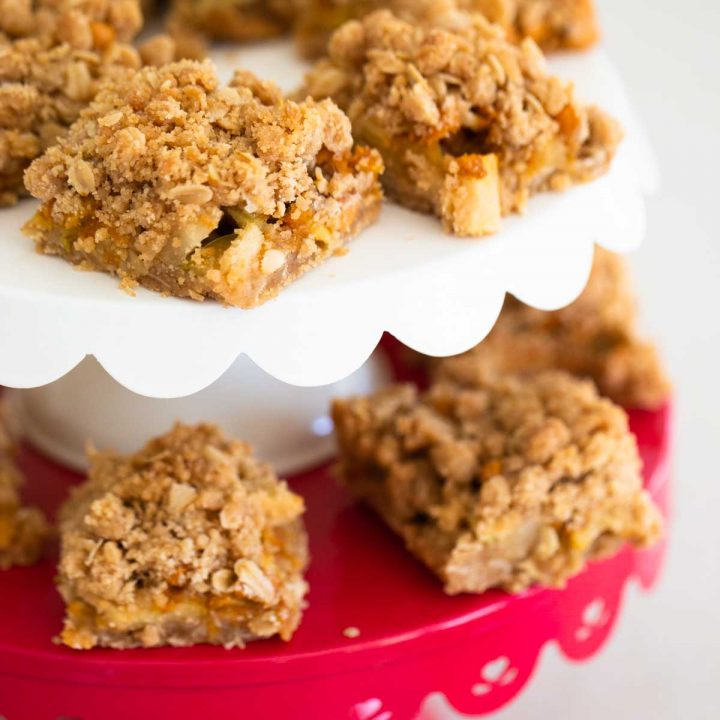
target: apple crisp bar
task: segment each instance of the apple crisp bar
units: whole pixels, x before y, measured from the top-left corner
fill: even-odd
[[[83,267],[117,274],[127,289],[138,283],[159,292],[199,300],[207,298],[246,308],[262,304],[303,273],[344,248],[347,242],[378,217],[383,196],[378,177],[383,164],[377,151],[354,146],[349,120],[331,101],[297,103],[284,99],[278,87],[239,70],[228,87],[220,86],[213,64],[185,61],[158,68],[150,67],[105,87],[62,142],[33,163],[26,175],[27,189],[44,204],[25,228],[42,253],[57,255]]]
[[[0,411],[0,571],[15,566],[33,565],[41,558],[49,532],[49,527],[43,515],[38,509],[25,507],[21,503],[19,491],[23,483],[23,478],[14,461],[15,448],[7,429],[6,408],[2,407]]]
[[[173,0],[172,23],[176,26],[194,30],[209,38],[242,41],[258,40],[276,36],[281,34],[289,29],[292,16],[291,0]]]
[[[523,210],[530,195],[547,190],[560,191],[575,183],[593,180],[607,171],[622,136],[618,124],[598,108],[578,103],[572,85],[549,75],[540,49],[528,38],[518,46],[507,41],[501,30],[478,15],[465,15],[465,22],[431,28],[402,21],[388,11],[377,11],[358,21],[349,21],[332,36],[328,58],[321,60],[307,76],[302,94],[333,99],[349,114],[356,139],[380,149],[386,166],[384,182],[389,195],[410,208],[439,215],[448,230],[463,236],[480,236],[498,231],[502,216]]]
[[[92,453],[89,479],[75,490],[61,512],[60,527],[61,545],[58,585],[66,604],[66,618],[60,641],[75,649],[89,649],[98,646],[122,648],[210,644],[240,648],[248,641],[276,636],[288,641],[300,623],[307,586],[303,576],[309,557],[302,517],[304,501],[275,476],[271,468],[255,459],[246,443],[229,440],[213,425],[177,426],[167,434],[152,440],[136,454],[124,457],[112,452]]]
[[[0,32],[10,38],[41,37],[53,44],[66,42],[78,49],[90,50],[98,46],[106,46],[115,41],[130,42],[142,28],[143,18],[140,0],[0,0]]]
[[[340,478],[355,495],[369,503],[405,542],[409,550],[441,578],[448,593],[480,592],[497,587],[516,593],[534,584],[557,587],[584,568],[587,561],[614,553],[623,542],[645,547],[657,540],[661,532],[661,516],[642,486],[638,451],[624,411],[598,395],[592,384],[561,373],[546,373],[530,378],[505,377],[476,387],[462,387],[452,383],[438,383],[422,396],[413,386],[396,386],[372,396],[335,401],[333,413],[340,450]]]
[[[655,347],[639,335],[635,300],[626,263],[622,257],[598,247],[588,285],[577,301],[559,311],[548,312],[529,307],[509,295],[494,328],[485,340],[466,353],[453,357],[430,361],[431,374],[437,379],[473,384],[498,374],[513,373],[530,373],[553,369],[563,370],[594,380],[601,394],[626,407],[656,409],[668,399],[670,387]]]
[[[397,16],[409,21],[435,22],[441,14],[460,10],[480,13],[491,22],[502,26],[509,39],[516,40],[531,36],[544,50],[569,49],[584,49],[595,43],[599,35],[596,13],[593,0],[358,0],[295,0],[296,17],[295,22],[296,36],[301,52],[308,57],[316,57],[325,53],[329,39],[333,32],[345,22],[360,18],[378,9],[389,9]]]
[[[115,40],[131,36],[140,24],[130,9],[126,14],[119,11],[129,5],[124,2],[47,2],[38,4],[18,2],[0,4],[0,61],[0,207],[13,204],[24,194],[23,173],[32,160],[62,137],[97,92],[102,81],[117,79],[140,66],[140,58],[134,49]]]

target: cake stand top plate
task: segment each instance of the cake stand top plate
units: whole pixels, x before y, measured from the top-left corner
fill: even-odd
[[[263,307],[247,311],[165,297],[140,289],[134,298],[119,290],[117,280],[102,274],[77,271],[62,260],[37,255],[19,229],[36,208],[31,200],[0,213],[0,335],[5,340],[0,360],[0,385],[23,388],[44,385],[64,375],[90,353],[123,385],[142,395],[167,398],[189,395],[213,383],[243,352],[274,377],[295,385],[314,386],[329,384],[349,375],[365,361],[385,330],[418,351],[435,356],[459,353],[479,342],[493,326],[507,291],[542,309],[554,309],[575,300],[588,278],[594,242],[621,253],[633,249],[642,241],[645,229],[644,195],[654,188],[656,176],[652,153],[624,92],[619,76],[602,50],[551,59],[552,70],[575,81],[581,97],[599,103],[623,122],[627,137],[609,174],[594,183],[533,199],[525,216],[507,218],[500,234],[480,241],[446,236],[437,220],[387,203],[379,222],[353,241],[347,256],[334,258],[308,274]],[[213,54],[223,77],[228,77],[234,67],[245,66],[289,89],[297,86],[306,67],[297,60],[288,42],[276,42],[239,50],[219,48]]]

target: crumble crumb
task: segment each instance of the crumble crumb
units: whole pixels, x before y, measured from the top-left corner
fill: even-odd
[[[598,41],[600,34],[594,0],[506,0],[510,6],[513,32],[519,37],[532,37],[545,51],[560,50],[583,50],[593,45]],[[495,0],[482,0],[487,3]]]
[[[407,207],[439,215],[447,229],[459,235],[480,236],[497,231],[501,216],[524,210],[529,196],[542,191],[560,191],[575,183],[593,180],[607,171],[623,134],[617,123],[600,109],[577,102],[572,85],[548,74],[543,55],[534,42],[526,38],[519,46],[507,41],[502,30],[479,15],[461,15],[462,19],[431,27],[405,22],[388,11],[379,11],[345,24],[332,36],[327,57],[316,64],[299,94],[320,98],[331,97],[349,114],[356,139],[380,149],[386,166],[384,184],[389,194]]]
[[[557,587],[581,570],[589,560],[614,553],[623,542],[645,547],[660,538],[661,516],[642,486],[638,450],[623,410],[599,396],[592,384],[562,373],[544,373],[531,378],[503,377],[480,385],[463,387],[447,382],[434,384],[424,395],[411,386],[397,386],[370,396],[335,401],[333,412],[340,449],[339,477],[355,495],[368,502],[403,539],[409,550],[441,577],[448,593],[481,592],[497,586],[516,593],[536,583]]]
[[[254,458],[248,445],[227,439],[216,427],[208,425],[189,426],[177,425],[169,434],[153,439],[135,455],[123,456],[110,452],[92,454],[88,481],[75,490],[60,514],[61,551],[58,586],[68,608],[61,641],[76,650],[100,646],[118,648],[192,645],[202,642],[240,648],[248,641],[277,635],[288,641],[300,623],[307,585],[302,576],[308,560],[307,540],[301,519],[304,501],[277,478],[270,467]]]
[[[158,34],[148,39],[139,45],[138,49],[143,65],[147,65],[162,66],[183,58],[178,56],[178,45],[175,39],[169,34]]]
[[[1,405],[0,410],[0,570],[6,570],[14,566],[25,566],[34,564],[41,558],[50,530],[43,514],[37,509],[22,506],[19,494],[23,479],[14,461],[15,447],[8,430],[8,409]]]
[[[485,340],[466,353],[453,357],[428,361],[433,378],[463,383],[476,383],[499,374],[512,373],[529,373],[553,369],[564,370],[578,376],[591,378],[597,385],[601,394],[626,407],[656,409],[666,402],[670,393],[670,386],[655,347],[638,334],[636,304],[627,266],[622,257],[598,247],[588,285],[579,298],[567,307],[554,312],[548,312],[529,307],[509,295],[494,328]]]
[[[376,151],[354,146],[348,119],[331,100],[297,103],[284,99],[278,87],[239,70],[227,88],[220,85],[213,64],[184,61],[159,68],[149,67],[104,87],[65,139],[32,164],[26,175],[27,188],[44,204],[26,228],[41,252],[58,255],[87,268],[114,273],[126,286],[137,283],[161,292],[194,299],[210,298],[245,308],[260,305],[305,272],[340,250],[351,238],[376,219],[383,197],[378,179],[383,164]]]

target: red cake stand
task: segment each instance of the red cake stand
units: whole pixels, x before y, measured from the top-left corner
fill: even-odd
[[[625,585],[632,579],[649,589],[658,577],[665,551],[664,543],[648,551],[625,550],[610,560],[595,563],[561,590],[533,589],[517,596],[492,591],[481,596],[446,597],[434,577],[404,551],[401,543],[367,510],[357,504],[334,482],[327,466],[291,479],[292,487],[307,498],[307,524],[311,540],[310,603],[301,626],[291,642],[267,641],[230,651],[206,646],[183,649],[76,652],[51,642],[61,627],[63,605],[53,586],[55,557],[34,568],[11,570],[0,577],[0,715],[10,720],[122,720],[193,719],[212,717],[260,720],[408,720],[415,718],[427,695],[441,691],[460,712],[482,714],[494,711],[513,699],[529,681],[543,645],[554,640],[571,660],[588,659],[604,645],[620,612]],[[668,508],[671,408],[655,412],[630,412],[631,422],[643,455],[647,487],[666,513]],[[23,448],[20,461],[29,479],[29,498],[52,513],[78,475],[53,464],[30,449]],[[346,638],[345,629],[358,628],[359,637]]]

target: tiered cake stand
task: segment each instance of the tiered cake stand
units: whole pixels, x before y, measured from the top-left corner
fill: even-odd
[[[637,247],[645,231],[645,195],[656,185],[653,159],[614,70],[602,51],[552,60],[554,71],[576,81],[581,96],[603,105],[623,121],[628,136],[610,173],[595,183],[533,200],[525,218],[508,218],[500,234],[478,242],[445,236],[437,221],[388,204],[379,223],[354,241],[347,256],[329,261],[262,308],[244,311],[165,298],[142,290],[130,298],[108,276],[78,272],[62,261],[36,255],[19,229],[35,208],[30,201],[0,215],[0,381],[18,410],[28,438],[20,459],[29,479],[27,496],[52,514],[81,469],[83,441],[130,451],[177,419],[214,421],[256,445],[260,455],[275,463],[307,501],[312,554],[310,606],[292,642],[269,641],[232,651],[210,648],[75,652],[51,642],[61,625],[62,604],[53,587],[54,556],[35,568],[12,570],[0,576],[0,715],[12,720],[66,717],[87,720],[220,717],[382,720],[411,720],[427,695],[441,691],[460,712],[487,713],[510,701],[529,679],[542,646],[554,639],[571,659],[589,658],[604,643],[618,614],[625,585],[632,578],[649,588],[660,570],[665,545],[646,552],[629,550],[591,567],[561,590],[534,589],[514,598],[499,592],[450,598],[384,527],[334,483],[327,463],[333,451],[327,404],[332,395],[368,391],[392,378],[407,378],[395,343],[387,341],[373,354],[384,332],[426,354],[447,355],[466,350],[488,334],[507,291],[538,308],[553,309],[573,301],[587,281],[595,243],[622,253]],[[646,485],[660,505],[667,510],[670,410],[630,413],[644,459]],[[238,52],[219,49],[215,58],[224,74],[242,64],[290,89],[298,84],[302,70],[288,44],[278,43]],[[348,627],[359,629],[359,637],[345,637]]]

